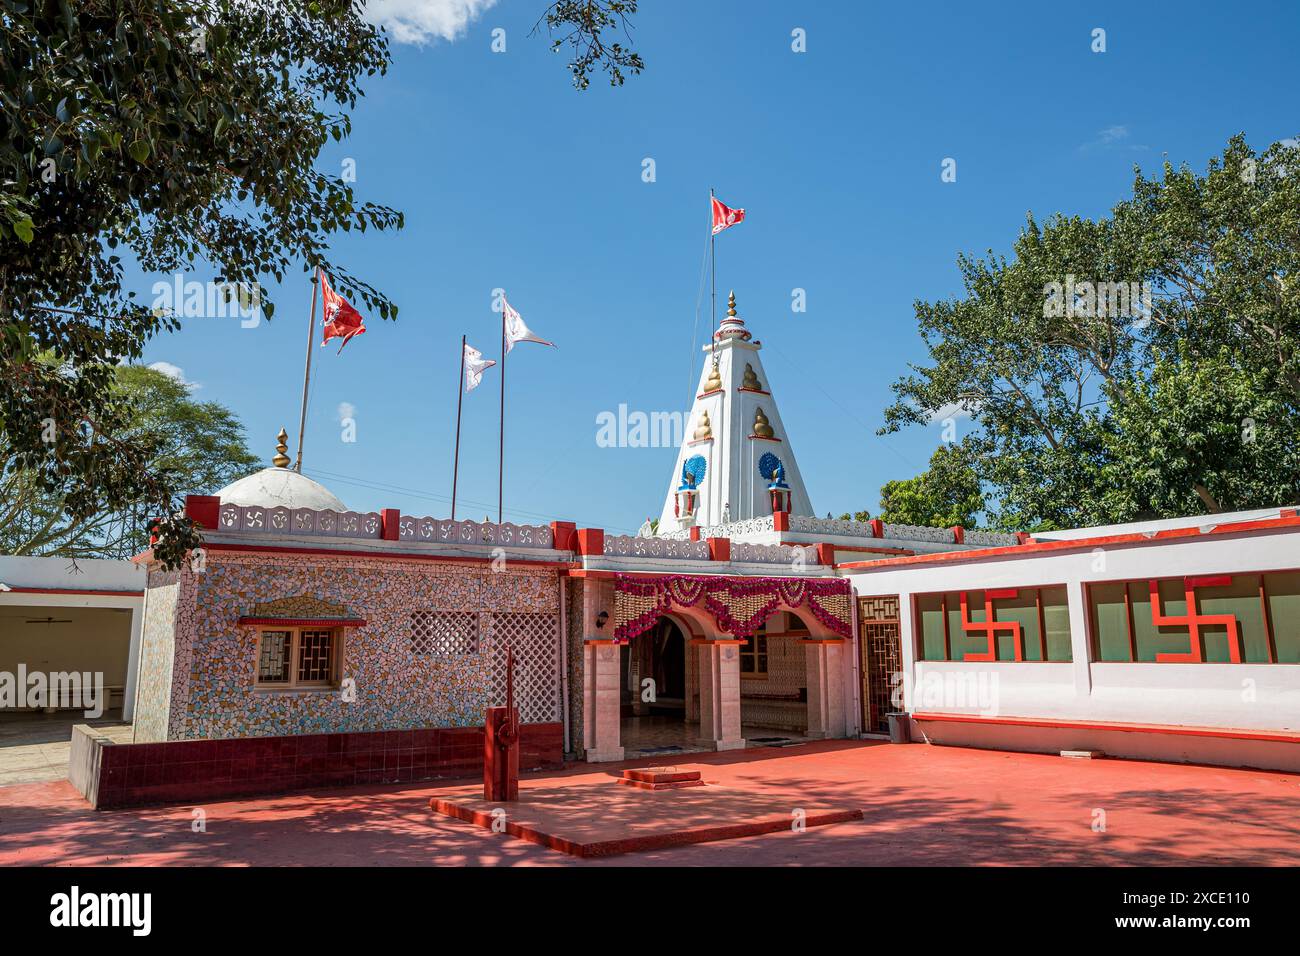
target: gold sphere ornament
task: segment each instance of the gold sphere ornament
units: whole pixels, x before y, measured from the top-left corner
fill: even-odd
[[[290,460],[286,453],[288,436],[286,431],[282,426],[277,437],[276,454],[273,459],[274,466],[280,468],[285,468],[290,464]]]
[[[693,435],[694,440],[700,441],[712,438],[711,424],[707,410],[701,410],[699,421]]]
[[[705,382],[704,389],[705,393],[716,391],[722,389],[722,380],[718,363],[715,361],[712,365],[709,375]]]

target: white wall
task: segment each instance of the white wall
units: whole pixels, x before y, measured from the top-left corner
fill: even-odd
[[[1120,580],[1293,569],[1300,566],[1300,530],[1292,528],[1276,532],[1212,535],[1074,550],[988,558],[963,555],[961,559],[846,571],[858,595],[899,594],[905,677],[905,707],[910,711],[980,714],[984,700],[946,700],[934,707],[941,681],[973,687],[983,677],[986,691],[995,686],[995,715],[1281,731],[1300,731],[1300,664],[1176,664],[1091,662],[1083,584]],[[1064,584],[1068,592],[1073,662],[924,662],[916,660],[916,634],[911,597],[915,593]]]
[[[106,652],[120,659],[111,671],[105,666],[105,684],[116,685],[110,674],[124,674],[123,719],[130,721],[133,715],[142,623],[143,591],[146,581],[145,567],[132,562],[96,559],[80,559],[75,562],[63,557],[21,557],[1,555],[0,565],[0,606],[40,609],[38,617],[76,617],[76,609],[125,609],[129,611],[129,640],[124,646],[117,628],[92,627],[78,631],[72,639],[87,645],[81,658],[73,649],[56,655],[59,661],[82,659],[90,663],[77,665],[80,670],[98,669]],[[111,652],[98,645],[106,641],[112,646]],[[27,661],[29,667],[39,666],[34,662]]]

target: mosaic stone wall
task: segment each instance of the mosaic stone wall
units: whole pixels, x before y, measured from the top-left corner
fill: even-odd
[[[583,613],[585,580],[578,578],[569,578],[567,583],[569,603],[568,626],[568,660],[566,664],[570,691],[569,698],[569,713],[571,733],[570,745],[573,751],[581,751],[585,746],[583,739],[584,689],[584,650]]]
[[[158,742],[166,739],[174,656],[174,632],[178,599],[181,588],[179,573],[151,572],[148,576],[144,601],[139,667],[134,720],[134,739],[138,742]]]
[[[544,638],[551,646],[525,656],[555,661],[554,679],[558,681],[559,584],[554,571],[519,568],[494,572],[482,565],[306,555],[291,556],[209,551],[204,573],[193,575],[177,613],[174,677],[167,739],[185,739],[480,726],[489,696],[493,613],[526,612],[554,615],[556,625]],[[345,606],[350,614],[368,620],[365,627],[345,629],[341,677],[355,681],[356,701],[346,702],[339,691],[256,690],[254,686],[257,628],[237,626],[237,619],[260,604],[302,597]],[[444,659],[414,652],[412,642],[412,614],[432,611],[473,612],[483,621],[478,653]],[[560,720],[558,709],[549,719]]]

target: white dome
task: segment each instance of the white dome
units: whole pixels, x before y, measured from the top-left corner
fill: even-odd
[[[329,490],[317,482],[289,468],[270,467],[235,481],[218,492],[221,503],[242,506],[259,506],[269,508],[284,507],[292,509],[347,511],[347,507]]]

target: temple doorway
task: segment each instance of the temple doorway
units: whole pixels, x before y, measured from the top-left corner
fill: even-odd
[[[620,647],[620,738],[628,759],[641,756],[698,750],[698,693],[693,701],[689,669],[689,636],[677,621],[665,615],[651,628]]]

